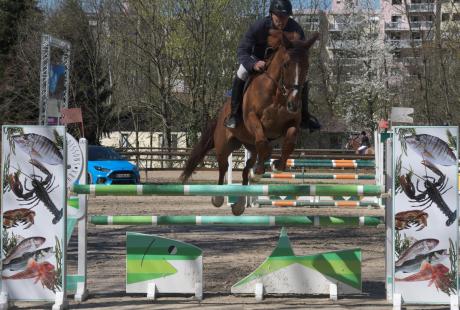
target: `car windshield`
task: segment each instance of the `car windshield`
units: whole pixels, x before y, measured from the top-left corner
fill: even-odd
[[[115,160],[124,160],[119,154],[112,149],[104,147],[98,146],[89,146],[88,153],[88,160],[93,161]]]

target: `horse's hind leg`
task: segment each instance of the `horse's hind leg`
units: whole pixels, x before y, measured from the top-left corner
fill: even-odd
[[[284,171],[286,168],[286,162],[294,150],[296,141],[297,140],[298,130],[296,127],[290,127],[287,131],[284,140],[283,144],[281,157],[279,160],[275,160],[272,165],[273,169],[273,170],[277,170]]]

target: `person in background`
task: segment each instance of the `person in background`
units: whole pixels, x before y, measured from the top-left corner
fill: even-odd
[[[366,151],[370,146],[370,141],[365,131],[362,131],[360,135],[361,140],[361,144],[359,148],[358,147],[358,152],[360,155],[364,155]]]

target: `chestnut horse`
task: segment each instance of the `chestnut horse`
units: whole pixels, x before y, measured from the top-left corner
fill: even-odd
[[[230,97],[225,103],[217,116],[202,133],[200,140],[193,149],[182,173],[181,180],[185,183],[207,153],[214,148],[218,163],[219,177],[218,184],[222,186],[228,166],[228,156],[243,145],[251,154],[245,165],[242,173],[243,185],[248,185],[250,169],[255,165],[255,175],[259,177],[265,172],[265,163],[270,157],[272,149],[271,143],[276,140],[282,140],[282,157],[274,163],[274,170],[284,170],[286,166],[286,161],[294,149],[301,119],[301,88],[306,78],[308,67],[308,51],[320,35],[316,32],[311,38],[305,41],[299,39],[298,33],[287,33],[277,30],[270,30],[267,44],[275,50],[267,62],[267,68],[265,72],[255,75],[247,88],[243,98],[242,109],[242,120],[235,129],[229,129],[224,126],[224,121],[230,113]],[[245,206],[245,197],[239,197],[238,202],[232,205],[232,211],[235,216],[243,213]],[[211,199],[214,206],[219,207],[224,203],[224,196],[216,196]]]

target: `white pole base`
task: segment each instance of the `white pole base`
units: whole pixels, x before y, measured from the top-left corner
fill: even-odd
[[[459,310],[459,296],[457,295],[451,295],[450,298],[450,309],[453,310]]]
[[[81,302],[85,301],[88,297],[89,292],[88,291],[84,282],[78,282],[77,285],[76,294],[75,292],[74,300],[77,302]]]
[[[338,299],[338,288],[337,283],[330,283],[329,288],[329,292],[330,297],[329,297],[331,301],[337,301]]]
[[[147,299],[151,300],[155,300],[156,298],[156,285],[154,281],[148,283],[147,292]]]
[[[195,285],[195,299],[199,300],[199,301],[203,300],[203,287],[201,282],[196,282]]]
[[[263,283],[259,282],[260,283],[256,283],[255,286],[254,293],[256,301],[262,301],[264,297],[264,288]]]
[[[5,310],[9,308],[9,305],[8,296],[7,292],[2,291],[0,294],[0,310]]]
[[[60,310],[67,309],[68,304],[67,303],[64,292],[57,292],[55,302],[52,307],[52,310]]]
[[[401,310],[402,301],[402,297],[401,294],[397,293],[394,293],[393,296],[393,310]]]

